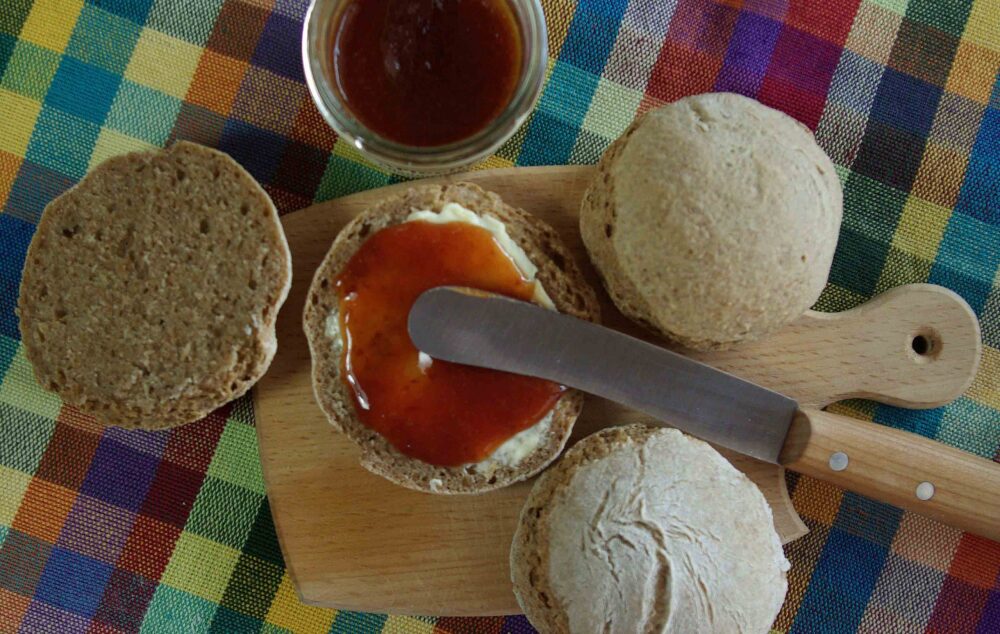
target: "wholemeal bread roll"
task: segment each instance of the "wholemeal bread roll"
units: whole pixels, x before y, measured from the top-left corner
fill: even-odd
[[[617,634],[743,632],[750,634],[767,632],[782,604],[787,589],[786,572],[788,568],[767,502],[754,484],[709,445],[673,429],[634,425],[603,430],[577,443],[536,482],[524,506],[512,545],[510,561],[515,594],[528,619],[543,634],[580,634],[613,632]]]
[[[456,203],[480,215],[495,218],[503,223],[510,237],[538,269],[536,278],[560,312],[591,320],[597,320],[598,308],[595,294],[587,284],[564,244],[552,228],[525,212],[505,204],[499,197],[472,184],[459,183],[445,186],[423,186],[410,189],[404,195],[386,200],[356,217],[340,232],[314,276],[304,314],[304,326],[310,346],[313,382],[316,399],[333,426],[361,447],[360,463],[370,471],[408,488],[440,494],[478,493],[502,487],[535,474],[552,461],[563,448],[582,406],[583,395],[575,390],[568,390],[560,397],[551,413],[551,421],[537,447],[515,465],[509,465],[490,459],[475,464],[453,467],[436,466],[404,455],[357,417],[351,391],[341,376],[342,349],[339,331],[331,339],[325,327],[332,311],[339,310],[339,298],[334,282],[366,238],[385,228],[405,222],[413,210],[440,212],[446,203]]]
[[[107,425],[159,429],[194,421],[248,390],[267,369],[276,350],[275,321],[291,281],[290,253],[273,203],[252,177],[226,154],[195,144],[180,142],[165,150],[133,153],[110,158],[46,207],[27,253],[19,300],[20,326],[26,353],[40,384]]]
[[[833,164],[816,143],[809,130],[790,117],[744,96],[724,94],[698,94],[650,111],[631,126],[605,153],[581,206],[582,238],[616,305],[625,314],[685,346],[702,349],[723,348],[773,332],[800,315],[814,303],[824,288],[837,242],[842,212],[842,192]]]

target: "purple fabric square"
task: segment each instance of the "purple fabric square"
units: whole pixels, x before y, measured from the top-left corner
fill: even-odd
[[[154,476],[158,460],[154,457],[131,448],[106,436],[101,439],[80,490],[80,492],[132,511],[138,511]]]
[[[104,435],[124,445],[158,458],[162,455],[170,436],[170,430],[152,431],[137,429],[126,429],[114,427],[107,429]]]
[[[112,564],[116,562],[128,537],[136,517],[134,513],[85,495],[79,495],[67,518],[57,541],[57,546]]]
[[[105,587],[112,574],[113,567],[97,560],[57,547],[52,551],[35,593],[35,598],[66,611],[89,618],[95,614]]]
[[[789,0],[746,0],[742,7],[744,11],[751,11],[760,15],[772,18],[781,21],[787,13]]]
[[[252,63],[294,80],[304,82],[304,78],[300,46],[302,25],[299,20],[293,19],[274,11],[267,21],[251,60]]]
[[[95,616],[96,621],[126,632],[139,632],[148,604],[151,600],[158,583],[126,570],[115,569],[106,588],[99,608]]]
[[[309,0],[277,0],[274,7],[274,11],[283,15],[301,22],[303,19],[310,3]]]
[[[782,25],[773,19],[748,11],[743,11],[739,16],[726,55],[723,66],[716,81],[715,90],[719,91],[736,92],[749,96],[755,96],[763,81]]]
[[[21,622],[20,632],[27,633],[57,632],[61,634],[82,634],[87,631],[89,622],[87,618],[65,611],[34,599],[29,606]]]
[[[53,199],[74,185],[77,180],[30,160],[25,160],[21,165],[2,212],[32,223],[38,223],[45,206]]]
[[[818,97],[825,97],[842,51],[841,47],[793,27],[785,25],[781,30],[770,62],[768,74],[791,84]]]
[[[986,605],[980,615],[980,621],[976,629],[977,634],[985,634],[1000,631],[1000,591],[992,591],[989,596]]]
[[[537,631],[531,626],[526,617],[522,615],[504,617],[502,631],[506,634],[533,634]]]

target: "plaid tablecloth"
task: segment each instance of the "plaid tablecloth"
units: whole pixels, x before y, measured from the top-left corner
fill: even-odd
[[[470,619],[398,617],[317,609],[300,604],[283,566],[260,473],[251,404],[245,398],[194,424],[169,432],[105,430],[36,386],[20,345],[14,308],[25,250],[44,205],[107,156],[187,138],[226,150],[262,182],[283,212],[394,180],[363,161],[323,123],[306,93],[299,58],[299,37],[305,0],[0,0],[0,572],[0,632],[528,632],[524,617]],[[551,50],[548,85],[533,118],[485,166],[591,163],[639,112],[687,94],[714,90],[739,91],[788,112],[809,126],[838,166],[845,193],[845,216],[834,267],[819,309],[847,309],[894,285],[917,281],[942,284],[962,294],[981,318],[985,348],[980,374],[965,396],[946,408],[914,412],[859,401],[840,405],[838,411],[917,432],[1000,462],[1000,0],[732,0],[546,0]],[[812,532],[786,548],[792,563],[789,596],[774,628],[794,632],[1000,632],[1000,546],[807,478],[789,477],[795,503]]]

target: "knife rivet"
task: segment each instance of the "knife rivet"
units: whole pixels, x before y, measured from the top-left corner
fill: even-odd
[[[842,471],[846,469],[849,462],[849,458],[847,454],[843,452],[834,452],[829,459],[829,467],[835,471]]]
[[[925,481],[918,484],[915,491],[915,494],[917,498],[923,501],[931,499],[935,493],[935,488],[932,482]]]

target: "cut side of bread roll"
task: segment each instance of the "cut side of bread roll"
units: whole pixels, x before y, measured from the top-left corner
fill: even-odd
[[[427,220],[447,209],[450,214],[457,206],[488,224],[502,226],[510,244],[496,238],[496,243],[513,261],[526,260],[534,271],[534,279],[557,311],[596,321],[598,314],[596,297],[555,231],[529,214],[504,203],[498,196],[469,183],[458,183],[445,186],[419,186],[363,212],[341,230],[315,275],[308,295],[303,318],[312,358],[312,374],[316,400],[334,427],[346,435],[361,448],[360,462],[365,468],[400,485],[417,490],[443,494],[478,493],[502,487],[535,474],[552,461],[563,448],[582,406],[583,395],[571,389],[563,392],[547,415],[503,444],[493,454],[477,462],[445,466],[413,458],[413,451],[406,453],[360,419],[355,391],[345,381],[343,359],[345,348],[338,317],[342,299],[336,285],[363,244],[379,232],[413,220]],[[474,419],[458,422],[464,430],[478,423]]]
[[[759,489],[709,445],[673,429],[634,425],[603,430],[577,443],[536,482],[524,506],[512,545],[510,561],[515,594],[528,619],[543,634],[615,633],[620,634],[724,632],[767,633],[782,604],[787,589],[786,572],[789,567],[773,525],[771,511]]]
[[[18,312],[26,354],[41,385],[104,424],[152,429],[166,428],[196,420],[244,393],[265,373],[276,351],[275,322],[291,283],[291,256],[273,203],[257,182],[228,155],[196,144],[180,141],[166,150],[133,153],[110,158],[46,207],[28,251],[20,291]]]

